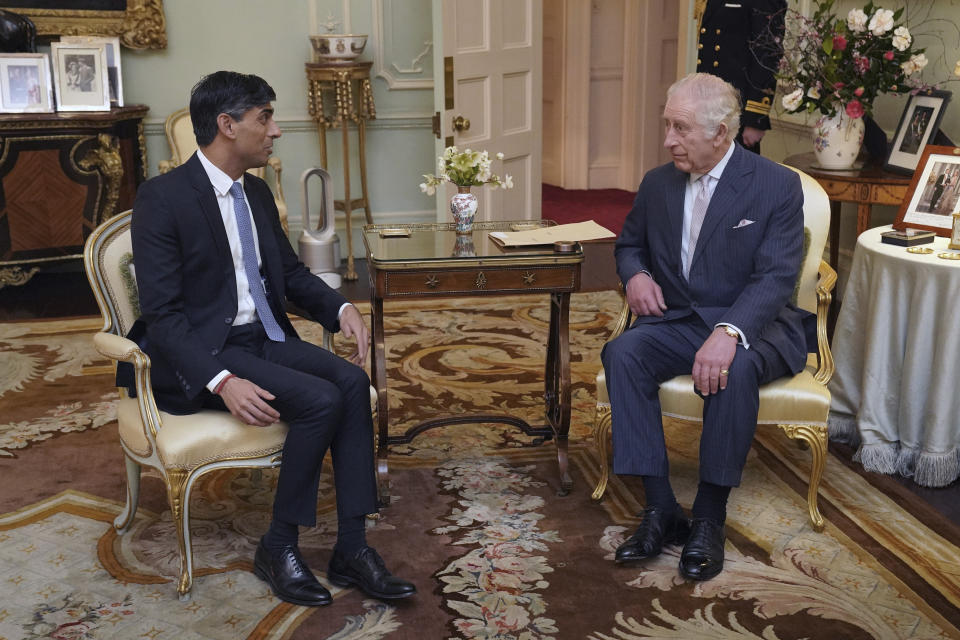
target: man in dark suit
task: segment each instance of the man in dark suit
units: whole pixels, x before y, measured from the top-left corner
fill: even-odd
[[[665,144],[674,161],[646,173],[615,248],[617,269],[636,320],[632,327],[605,346],[602,355],[611,400],[615,473],[642,476],[647,503],[639,529],[616,551],[617,563],[657,556],[665,543],[684,544],[679,570],[687,579],[706,580],[722,571],[727,497],[732,486],[738,485],[756,426],[760,385],[803,368],[807,352],[806,326],[813,316],[789,303],[798,275],[803,249],[803,195],[797,174],[746,150],[732,141],[739,126],[739,102],[735,88],[709,74],[691,74],[670,87],[663,115],[666,127]],[[690,523],[677,503],[670,484],[658,391],[661,383],[680,374],[692,374],[695,388],[704,400],[700,456],[700,481]]]
[[[132,220],[132,238],[141,313],[138,330],[146,328],[141,344],[152,360],[153,384],[160,409],[186,414],[207,407],[227,410],[248,425],[266,426],[281,419],[289,424],[277,485],[271,525],[257,547],[253,569],[282,600],[301,605],[328,605],[332,598],[303,561],[298,546],[298,526],[315,526],[320,466],[328,448],[332,452],[339,530],[328,573],[330,581],[341,586],[355,585],[376,598],[404,598],[416,592],[413,584],[390,575],[378,554],[364,540],[365,515],[377,510],[368,378],[362,368],[368,348],[369,333],[358,310],[306,268],[296,257],[284,232],[268,185],[245,170],[264,166],[281,131],[273,118],[274,90],[258,76],[222,71],[204,77],[191,91],[190,112],[199,151],[183,165],[139,187]],[[314,345],[301,341],[284,311],[284,299],[292,300],[328,329],[358,340],[352,363]]]
[[[697,8],[702,11],[699,28],[697,71],[715,75],[729,82],[740,92],[741,106],[741,127],[736,140],[746,148],[756,153],[760,153],[760,141],[770,126],[769,114],[776,86],[775,72],[782,56],[782,41],[787,0],[706,0],[705,5]]]

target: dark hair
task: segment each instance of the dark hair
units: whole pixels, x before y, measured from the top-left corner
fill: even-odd
[[[218,131],[217,118],[222,112],[239,121],[248,110],[275,100],[276,94],[267,82],[258,76],[229,71],[217,71],[206,76],[196,83],[191,91],[190,112],[194,132],[198,146],[205,147],[213,141]]]

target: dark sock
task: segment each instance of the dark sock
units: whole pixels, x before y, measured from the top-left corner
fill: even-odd
[[[335,549],[342,554],[351,557],[358,551],[366,546],[365,529],[365,516],[361,516],[363,515],[339,519],[336,545]]]
[[[646,503],[648,507],[657,507],[668,511],[679,507],[672,489],[668,476],[644,476],[642,477],[646,498]]]
[[[724,524],[726,516],[726,506],[731,487],[718,485],[701,481],[698,487],[698,491],[693,506],[692,512],[694,518],[709,518]]]
[[[271,522],[270,526],[267,532],[263,537],[263,544],[267,549],[274,550],[287,546],[294,546],[298,544],[298,525],[278,520],[275,517]]]

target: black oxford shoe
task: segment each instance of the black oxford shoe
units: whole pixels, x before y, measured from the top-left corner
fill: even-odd
[[[691,523],[691,532],[688,540],[682,551],[679,567],[681,574],[688,579],[700,581],[708,580],[719,574],[723,568],[724,558],[725,526],[718,521],[706,518],[694,518]]]
[[[669,511],[658,507],[646,507],[643,512],[643,518],[636,532],[617,548],[615,555],[615,562],[620,563],[630,562],[660,555],[664,544],[681,544],[686,542],[689,531],[689,522],[679,507]]]
[[[382,599],[397,599],[409,597],[416,593],[416,587],[412,583],[391,575],[378,553],[370,547],[366,545],[350,558],[335,549],[331,559],[327,575],[330,582],[340,587],[355,586],[371,596]]]
[[[329,605],[333,600],[328,590],[319,583],[302,558],[298,546],[286,546],[276,550],[267,549],[261,540],[255,552],[254,565],[254,574],[269,584],[274,594],[280,599],[293,604],[307,606]]]

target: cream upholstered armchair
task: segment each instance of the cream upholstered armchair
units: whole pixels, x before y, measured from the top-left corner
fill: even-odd
[[[808,491],[809,516],[815,531],[823,530],[824,522],[818,507],[818,491],[824,468],[827,445],[827,420],[831,397],[826,385],[834,373],[834,364],[828,341],[826,327],[827,315],[837,274],[822,258],[830,221],[830,207],[827,195],[815,179],[797,170],[800,175],[804,197],[805,253],[799,280],[796,305],[817,315],[818,353],[809,355],[806,368],[795,376],[782,378],[761,387],[758,426],[776,425],[790,437],[810,446],[812,460]],[[684,374],[662,384],[659,394],[663,415],[694,421],[702,421],[702,399],[693,392],[692,376]],[[601,475],[592,497],[596,500],[601,499],[606,489],[609,477],[607,449],[611,426],[611,411],[603,368],[596,377],[597,391],[596,415],[593,435],[601,458]],[[630,319],[630,310],[625,301],[611,337],[616,337],[626,329]]]
[[[171,159],[158,162],[159,173],[163,174],[186,161],[198,149],[188,108],[184,108],[173,113],[165,120],[165,131],[171,154]],[[272,155],[266,164],[274,170],[274,197],[283,229],[288,232],[287,209],[282,188],[282,161],[278,158]],[[265,177],[265,166],[249,171],[254,175],[261,178]]]
[[[131,265],[133,260],[130,230],[132,211],[128,210],[102,223],[88,237],[84,250],[85,270],[104,320],[103,328],[94,337],[95,346],[101,354],[114,360],[132,363],[135,368],[136,398],[129,398],[125,389],[121,389],[117,412],[120,440],[126,461],[127,483],[126,506],[114,521],[114,526],[122,535],[133,522],[139,495],[140,471],[142,464],[156,469],[165,484],[180,552],[181,568],[177,589],[181,601],[188,599],[192,584],[192,557],[189,512],[191,490],[197,480],[207,472],[229,468],[267,468],[279,466],[288,426],[280,422],[268,427],[248,426],[224,411],[208,410],[189,415],[174,415],[158,410],[151,390],[149,357],[132,341],[124,337],[139,314],[138,292]],[[323,345],[329,349],[332,344],[331,334],[324,330]],[[376,392],[371,385],[371,403],[376,407]]]

